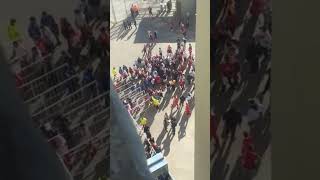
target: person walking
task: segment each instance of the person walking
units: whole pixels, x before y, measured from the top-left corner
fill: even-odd
[[[171,108],[172,110],[177,107],[178,109],[179,107],[179,103],[178,105],[179,101],[178,96],[177,95],[173,97],[173,102],[171,106]]]
[[[135,28],[137,28],[137,24],[135,18],[133,21]]]
[[[152,17],[153,16],[152,7],[150,5],[148,8],[149,15]]]
[[[61,33],[63,36],[67,41],[68,45],[68,49],[70,49],[72,46],[72,39],[75,35],[76,33],[72,26],[66,18],[62,17],[60,20],[60,28]]]
[[[185,95],[181,95],[180,98],[180,107],[183,107],[184,103],[186,99]]]
[[[154,40],[155,42],[158,38],[158,36],[157,31],[154,31],[153,34]]]
[[[238,74],[240,70],[240,65],[238,61],[236,61],[236,60],[233,56],[227,55],[227,56],[224,62],[220,65],[222,76],[222,77],[226,78],[229,84],[231,90],[235,89],[235,88],[238,84]],[[225,85],[223,85],[223,92],[225,89]]]
[[[8,37],[11,43],[12,42],[13,42],[21,40],[21,36],[19,32],[18,31],[16,23],[16,19],[10,19],[10,20],[7,30]]]
[[[159,56],[162,58],[163,57],[162,50],[163,49],[159,48]]]
[[[55,40],[56,40],[53,34],[48,27],[47,27],[43,25],[41,25],[40,28],[43,39],[45,43],[48,48],[48,49],[51,54],[54,50],[55,46]]]
[[[241,164],[244,172],[242,173],[245,173],[241,175],[245,176],[251,176],[251,175],[257,167],[257,161],[259,156],[258,155],[254,150],[253,146],[249,146],[245,149],[247,150],[242,151],[241,160]]]
[[[56,40],[56,46],[59,46],[61,43],[59,36],[60,36],[59,28],[57,23],[52,15],[47,13],[46,11],[43,11],[41,16],[40,25],[42,25],[48,27],[53,34]]]
[[[184,77],[181,77],[179,80],[179,85],[182,92],[185,88],[185,81]]]
[[[253,38],[250,41],[250,43],[247,49],[246,55],[246,59],[248,62],[250,67],[249,74],[256,74],[258,72],[259,66],[259,53],[257,41]]]
[[[252,125],[262,116],[265,109],[265,107],[255,99],[249,99],[248,102],[249,104],[249,108],[247,112],[247,120],[250,126],[251,125]]]
[[[187,102],[185,107],[185,111],[187,116],[191,116],[191,111],[190,107],[189,102]]]
[[[37,22],[35,16],[34,18],[33,16],[29,18],[30,23],[29,21],[28,33],[29,37],[35,42],[39,40],[41,37],[41,33],[40,28]]]
[[[125,20],[123,22],[123,26],[126,31],[127,29],[127,24]]]
[[[244,131],[243,134],[243,138],[244,138],[242,142],[242,153],[243,153],[248,150],[249,147],[253,147],[253,139],[251,135],[248,135],[250,134],[246,131]]]
[[[169,114],[165,113],[164,120],[164,129],[167,133],[168,131],[169,120],[170,120],[168,115]]]
[[[189,55],[189,59],[192,59],[192,46],[189,42],[189,49],[188,47]]]
[[[176,118],[173,116],[171,118],[171,126],[173,137],[175,135],[177,122]]]
[[[128,29],[132,29],[132,25],[130,20],[128,20],[127,23]]]
[[[74,16],[75,20],[74,22],[76,27],[80,30],[82,39],[81,37],[83,43],[81,44],[84,46],[86,41],[87,41],[88,38],[89,28],[85,18],[85,16],[79,9],[75,9],[74,12]]]

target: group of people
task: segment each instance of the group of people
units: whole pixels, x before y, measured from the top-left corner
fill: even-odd
[[[153,138],[150,131],[150,127],[148,125],[144,125],[143,128],[143,130],[146,136],[146,139],[144,141],[144,146],[145,152],[147,159],[151,157],[155,154],[161,152],[161,150],[160,146],[157,145],[154,139],[154,136]]]
[[[114,66],[112,70],[112,75],[114,79],[114,85],[119,94],[124,89],[129,89],[138,93],[142,91],[142,95],[136,98],[129,92],[130,96],[124,99],[123,100],[124,105],[130,114],[134,117],[137,109],[144,111],[144,112],[153,107],[160,111],[160,107],[163,99],[168,97],[165,95],[175,92],[176,90],[181,93],[168,100],[174,99],[171,108],[170,116],[171,121],[166,120],[168,125],[170,122],[173,129],[173,135],[175,132],[175,128],[177,121],[172,114],[172,110],[175,108],[182,108],[186,104],[186,115],[190,117],[191,113],[190,102],[192,98],[192,92],[194,89],[194,81],[195,73],[193,52],[191,44],[187,44],[186,39],[181,40],[178,38],[177,43],[177,47],[175,51],[173,49],[169,44],[165,54],[160,47],[158,53],[152,54],[155,44],[150,44],[152,43],[145,44],[142,50],[142,58],[138,58],[132,67],[128,67],[124,65],[117,70]],[[135,99],[139,99],[139,97],[143,97],[144,103],[139,104]],[[190,87],[189,92],[186,92],[186,86]],[[149,141],[152,142],[152,138],[150,134]],[[142,114],[140,119],[146,118]],[[142,125],[145,127],[145,121]],[[146,131],[147,135],[148,137],[148,131]]]
[[[100,5],[100,0],[80,0],[80,5],[75,9],[74,13],[75,19],[74,24],[70,23],[67,18],[62,17],[59,24],[54,17],[54,16],[45,11],[42,12],[38,22],[37,17],[33,16],[29,17],[29,24],[27,29],[27,33],[33,45],[30,53],[23,45],[28,39],[22,36],[17,27],[17,23],[16,19],[12,18],[9,23],[7,31],[9,39],[13,44],[13,52],[11,58],[14,64],[20,65],[20,70],[15,69],[15,74],[17,86],[23,95],[29,88],[20,88],[36,78],[48,75],[48,78],[42,78],[48,84],[47,88],[58,86],[59,81],[54,83],[50,80],[56,80],[62,74],[52,73],[65,64],[62,75],[64,80],[66,80],[73,76],[82,77],[82,79],[76,78],[66,82],[61,87],[68,91],[68,95],[81,88],[95,81],[98,85],[98,90],[100,94],[109,90],[109,70],[107,67],[107,58],[110,45],[109,38],[108,25],[103,25],[102,19],[103,13],[93,13],[94,8],[96,12],[102,12]],[[43,118],[47,120],[35,120],[44,135],[57,152],[64,160],[65,164],[71,169],[80,161],[74,159],[75,157],[79,159],[84,153],[86,158],[81,161],[84,167],[89,163],[97,152],[96,147],[90,140],[87,148],[77,154],[67,152],[76,145],[75,136],[84,136],[88,135],[88,124],[81,123],[76,127],[71,127],[73,119],[68,118],[61,114],[55,111],[56,115]],[[92,62],[98,58],[98,65],[96,71],[93,67]],[[45,104],[51,105],[53,99],[49,99]],[[26,100],[38,95],[36,94],[23,99]],[[66,42],[67,48],[59,48]],[[95,87],[87,87],[93,93]],[[97,92],[91,96],[89,98],[97,97]],[[105,105],[107,105],[108,98],[106,95],[105,100]],[[32,72],[34,76],[28,76]],[[53,55],[58,53],[59,57]],[[67,106],[71,109],[77,108]]]
[[[210,116],[211,126],[211,137],[215,145],[216,151],[222,151],[222,145],[220,137],[226,142],[230,136],[230,143],[238,138],[243,139],[241,151],[241,164],[245,172],[253,172],[257,169],[257,165],[260,160],[261,152],[257,152],[255,147],[259,142],[257,139],[260,134],[264,135],[270,125],[270,120],[267,116],[269,109],[262,104],[266,93],[270,91],[270,82],[271,37],[271,10],[269,5],[270,1],[258,0],[252,0],[248,6],[243,8],[248,8],[246,14],[240,15],[236,8],[236,3],[241,3],[233,0],[225,1],[223,9],[220,12],[220,17],[212,25],[214,26],[212,35],[212,71],[211,81],[214,82],[211,91],[213,98],[211,105],[213,109]],[[237,127],[243,127],[245,123],[250,127],[242,132],[243,137],[236,137],[237,131],[241,130]],[[232,96],[228,96],[228,94],[233,94],[241,92],[237,98],[242,99],[241,102],[236,100],[230,100]],[[217,106],[222,106],[226,101],[230,103],[225,107],[216,112]],[[219,135],[220,119],[223,121],[223,133]],[[261,92],[258,92],[260,83],[264,85]],[[261,122],[264,124],[262,129],[256,125]],[[262,82],[264,76],[268,76],[265,84]],[[238,18],[243,16],[243,20]],[[248,107],[243,110],[243,106]]]

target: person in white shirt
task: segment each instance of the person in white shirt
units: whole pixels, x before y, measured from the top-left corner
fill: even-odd
[[[247,112],[247,120],[249,124],[250,124],[259,119],[263,114],[265,110],[265,107],[255,99],[249,99],[249,108]]]

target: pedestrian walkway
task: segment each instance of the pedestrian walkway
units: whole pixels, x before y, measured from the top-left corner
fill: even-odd
[[[191,108],[192,113],[188,118],[184,112],[185,106],[184,106],[178,111],[174,113],[178,121],[176,130],[176,134],[174,137],[171,132],[166,132],[164,129],[163,121],[165,113],[171,114],[172,94],[171,95],[164,92],[164,96],[161,101],[160,110],[158,111],[153,107],[151,106],[146,110],[144,115],[148,121],[148,125],[150,126],[150,133],[153,135],[157,145],[160,145],[163,154],[168,164],[170,173],[174,179],[194,180],[194,124],[195,120],[194,109],[194,104]],[[148,30],[157,31],[159,35],[158,40],[153,50],[153,54],[157,54],[159,48],[161,48],[165,56],[168,45],[171,45],[173,49],[176,49],[176,39],[183,37],[174,32],[169,32],[170,27],[162,21],[161,17],[147,18],[143,18],[137,17],[137,30],[133,25],[133,28],[124,33],[123,30],[122,23],[116,25],[111,31],[111,53],[110,68],[116,67],[117,68],[124,65],[128,67],[132,67],[138,57],[142,57],[142,50],[144,46],[148,41],[146,37]],[[193,54],[196,54],[195,50],[194,33],[190,31],[189,38],[186,43],[191,44],[193,48]],[[187,85],[186,93],[190,90]],[[119,37],[121,33],[125,34]],[[175,93],[179,93],[177,89]],[[139,16],[143,16],[141,13]]]

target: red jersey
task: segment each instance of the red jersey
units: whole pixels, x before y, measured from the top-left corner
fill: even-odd
[[[156,76],[155,80],[156,84],[160,84],[161,83],[161,79],[159,75],[157,76]]]
[[[251,151],[248,151],[244,153],[242,159],[242,166],[246,169],[250,170],[254,169],[256,165],[257,155],[256,156],[255,152]]]

